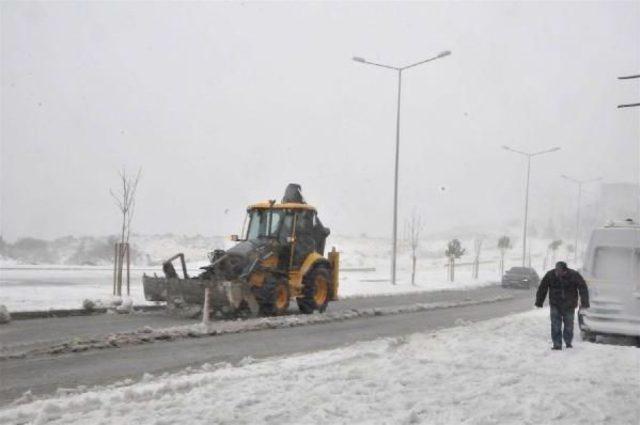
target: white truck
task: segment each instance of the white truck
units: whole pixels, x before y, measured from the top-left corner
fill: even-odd
[[[592,233],[586,253],[582,273],[589,287],[591,308],[579,312],[578,317],[582,338],[594,342],[597,335],[620,335],[636,337],[638,346],[640,346],[640,225],[629,218],[623,221],[611,222],[602,228],[595,229]]]

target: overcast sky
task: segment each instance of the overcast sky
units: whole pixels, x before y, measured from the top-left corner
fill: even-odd
[[[21,236],[103,235],[117,232],[119,218],[108,189],[118,185],[118,169],[143,170],[133,231],[144,233],[227,234],[239,232],[246,204],[268,198],[280,198],[287,183],[300,182],[307,199],[318,207],[322,220],[338,234],[390,235],[391,227],[396,94],[395,72],[354,62],[351,56],[402,66],[450,49],[453,55],[407,71],[403,76],[400,176],[400,221],[417,209],[432,232],[458,225],[503,227],[521,220],[525,174],[524,160],[499,148],[502,144],[533,151],[559,145],[563,150],[533,161],[531,215],[539,221],[573,211],[576,189],[558,177],[564,173],[580,178],[603,177],[606,182],[638,182],[640,178],[640,110],[616,110],[616,104],[640,100],[640,80],[618,81],[617,76],[640,72],[640,2],[633,2],[457,3],[163,3],[157,2],[1,3],[1,234],[9,241]]]

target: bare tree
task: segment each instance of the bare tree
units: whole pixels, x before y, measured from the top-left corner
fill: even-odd
[[[557,251],[562,244],[562,240],[554,240],[549,244],[548,249],[551,250],[552,254],[552,262],[555,263],[556,261],[556,255]]]
[[[474,279],[478,279],[479,275],[479,271],[480,257],[483,242],[485,238],[483,235],[478,235],[474,240],[474,253],[473,276]]]
[[[110,193],[122,216],[122,221],[120,235],[120,242],[116,244],[115,251],[114,274],[114,295],[122,296],[122,275],[125,256],[127,260],[127,296],[130,292],[129,271],[130,273],[130,257],[129,240],[131,232],[131,224],[135,209],[135,197],[142,170],[141,167],[135,175],[129,175],[124,167],[119,174],[120,180],[120,190],[116,191],[110,189]]]
[[[417,258],[416,253],[419,246],[421,232],[423,228],[420,215],[414,211],[411,218],[407,224],[407,229],[408,237],[411,249],[412,267],[411,284],[415,286],[415,278],[416,266]]]
[[[570,254],[568,255],[575,253],[575,246],[572,244],[567,244],[565,247],[567,254]]]
[[[449,241],[445,253],[449,260],[449,278],[452,283],[455,277],[455,260],[459,258],[464,254],[466,250],[462,248],[460,241],[458,239],[454,239]]]
[[[500,252],[500,276],[501,278],[504,274],[504,258],[507,250],[511,249],[512,247],[510,238],[508,236],[504,235],[505,236],[500,237],[498,241],[498,245],[497,245]]]

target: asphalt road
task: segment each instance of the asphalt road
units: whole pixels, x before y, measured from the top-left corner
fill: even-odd
[[[103,385],[127,378],[138,378],[145,373],[159,374],[205,363],[227,362],[235,363],[247,356],[261,358],[334,348],[360,341],[427,331],[453,326],[457,319],[475,321],[484,320],[530,309],[533,303],[532,292],[524,290],[505,290],[496,286],[464,291],[447,291],[384,297],[374,297],[345,300],[331,304],[332,310],[403,305],[418,303],[489,298],[496,295],[513,294],[513,299],[490,303],[396,315],[371,317],[293,328],[263,330],[252,332],[129,346],[116,349],[91,351],[53,356],[0,361],[0,405],[5,405],[30,389],[35,394],[51,393],[59,387],[68,388],[84,385]],[[189,321],[171,318],[158,313],[130,316],[108,315],[54,319],[38,319],[15,322],[8,327],[0,328],[0,342],[4,345],[32,345],[38,341],[68,340],[74,336],[94,336],[111,332],[136,329],[149,324],[156,326],[189,323]]]
[[[17,320],[6,326],[0,326],[0,355],[13,354],[65,342],[75,338],[83,338],[100,337],[117,332],[135,331],[146,326],[157,327],[167,327],[191,324],[198,321],[168,316],[164,311],[128,315],[120,314],[103,314],[88,316]],[[457,301],[488,298],[506,293],[498,285],[467,290],[426,292],[402,295],[350,298],[330,303],[328,311],[338,311],[350,309],[361,309],[377,307],[386,307],[446,301]],[[294,301],[290,308],[290,314],[297,314],[298,310]]]

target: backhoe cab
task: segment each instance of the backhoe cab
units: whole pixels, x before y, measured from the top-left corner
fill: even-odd
[[[315,208],[305,203],[298,185],[290,183],[281,202],[269,201],[248,206],[242,234],[230,237],[238,244],[228,250],[216,250],[209,254],[210,264],[202,268],[202,272],[197,278],[189,278],[183,254],[174,256],[163,264],[164,278],[143,276],[145,299],[153,301],[166,301],[169,310],[192,316],[199,315],[204,304],[205,288],[209,288],[209,304],[214,313],[224,314],[245,312],[254,315],[281,315],[287,311],[291,300],[295,299],[300,311],[306,314],[325,311],[329,302],[338,298],[339,253],[333,250],[324,256],[326,239],[330,232],[320,221]],[[181,259],[183,278],[179,277],[172,262],[177,259]]]

